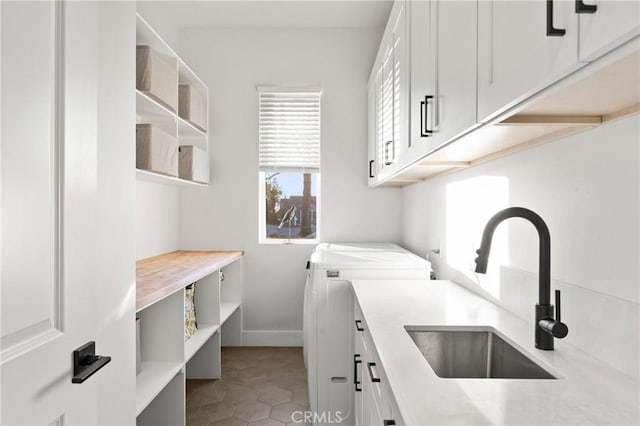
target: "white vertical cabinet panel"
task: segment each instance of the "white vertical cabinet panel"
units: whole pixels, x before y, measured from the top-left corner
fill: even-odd
[[[407,19],[407,7],[408,1],[404,0],[397,0],[396,4],[399,9],[397,19],[394,25],[393,32],[393,132],[394,168],[397,168],[405,157],[409,144],[409,39]]]
[[[381,137],[379,143],[381,152],[380,175],[388,175],[395,161],[394,134],[394,95],[393,72],[393,44],[392,40],[386,47],[386,53],[383,60],[380,75],[381,84],[380,93],[380,104]],[[393,33],[389,38],[393,39]]]
[[[377,127],[376,90],[375,79],[372,79],[368,85],[368,134],[367,149],[368,153],[367,158],[367,180],[369,185],[372,185],[376,180],[378,163],[376,156]]]
[[[516,1],[498,0],[482,0],[478,4],[478,120],[484,122],[562,77],[577,69],[582,65],[578,63],[578,16],[574,11],[574,1],[553,1],[554,20],[554,27],[567,30],[564,36],[546,36],[546,2],[535,0]]]
[[[415,158],[427,150],[436,135],[423,133],[426,129],[433,130],[436,125],[435,111],[437,98],[437,71],[438,57],[437,53],[438,23],[437,15],[438,2],[434,0],[427,0],[423,1],[408,1],[408,10],[410,25],[410,83],[411,87],[409,107],[410,111],[409,150]],[[428,106],[423,104],[426,96],[431,96]],[[458,52],[450,52],[458,56]]]
[[[477,1],[438,1],[438,46],[437,101],[435,105],[437,115],[434,139],[434,146],[429,146],[432,149],[477,125],[477,103],[476,63],[477,57],[476,43],[477,25]]]
[[[584,0],[585,4],[597,6],[597,10],[591,14],[580,14],[579,21],[579,32],[580,36],[579,45],[580,61],[591,61],[610,50],[640,34],[640,1],[636,0]]]
[[[371,77],[376,88],[376,154],[375,163],[377,163],[374,182],[378,182],[392,175],[400,166],[408,148],[409,99],[409,47],[406,5],[406,0],[398,0],[394,2],[386,30],[383,36],[376,63]]]

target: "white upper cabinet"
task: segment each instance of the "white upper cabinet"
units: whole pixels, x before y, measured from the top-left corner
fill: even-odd
[[[478,120],[485,122],[583,66],[640,34],[640,2],[636,0],[598,0],[586,2],[582,0],[513,1],[487,0],[478,2]]]
[[[394,127],[393,134],[394,166],[401,162],[405,155],[409,142],[409,113],[408,109],[409,89],[409,47],[407,17],[407,5],[408,1],[397,1],[395,6],[397,9],[397,16],[394,23],[393,30],[393,68],[392,72],[393,78],[393,117]]]
[[[371,76],[369,90],[370,122],[369,185],[405,186],[445,172],[463,168],[537,144],[551,141],[639,111],[638,88],[640,84],[637,62],[640,30],[640,0],[571,0],[395,0]]]
[[[369,118],[375,122],[369,124],[369,184],[373,185],[387,178],[397,171],[402,159],[406,154],[408,143],[408,99],[409,93],[408,46],[405,1],[401,0],[394,3],[386,30],[383,36],[376,61],[370,77],[369,86]]]
[[[429,150],[434,139],[434,129],[437,124],[436,117],[437,95],[437,1],[433,0],[409,1],[407,7],[410,25],[410,79],[410,113],[409,150],[412,155],[418,155]]]
[[[640,0],[601,0],[595,1],[576,1],[576,10],[579,14],[579,55],[581,61],[591,61],[612,49],[640,34]]]
[[[377,173],[376,149],[377,129],[376,89],[375,78],[368,83],[368,151],[367,162],[368,184],[372,185],[375,181]]]
[[[484,122],[574,70],[579,68],[578,55],[578,16],[574,11],[574,2],[561,0],[551,1],[529,0],[525,1],[485,0],[478,3],[478,120]]]

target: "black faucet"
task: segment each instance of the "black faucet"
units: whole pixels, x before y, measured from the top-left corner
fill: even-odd
[[[495,214],[486,225],[484,230],[480,249],[475,252],[479,255],[475,261],[477,273],[486,273],[493,234],[498,225],[504,220],[514,217],[518,217],[528,220],[536,227],[539,237],[539,303],[535,305],[535,347],[543,350],[554,350],[554,338],[564,338],[568,333],[568,328],[560,319],[560,290],[555,290],[556,316],[554,320],[554,306],[550,304],[550,234],[547,225],[539,215],[528,209],[520,207],[510,207]]]

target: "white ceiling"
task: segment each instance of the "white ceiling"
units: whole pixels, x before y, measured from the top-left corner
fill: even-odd
[[[172,25],[175,29],[210,27],[235,28],[249,27],[266,28],[370,28],[383,27],[388,19],[392,1],[388,0],[262,0],[225,0],[194,1],[190,0],[139,0],[138,8],[143,17],[153,15]]]

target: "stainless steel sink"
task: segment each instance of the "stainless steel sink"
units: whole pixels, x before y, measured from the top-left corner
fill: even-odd
[[[512,346],[495,333],[485,328],[471,331],[467,330],[433,329],[413,327],[405,327],[409,335],[434,371],[441,378],[472,378],[535,379],[557,379],[555,377]]]

